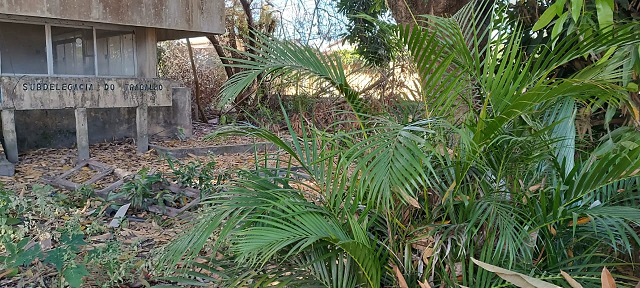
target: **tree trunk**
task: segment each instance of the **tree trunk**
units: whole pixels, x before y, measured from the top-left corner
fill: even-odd
[[[187,43],[190,60],[193,73],[195,90],[196,105],[199,113],[201,121],[208,124],[208,120],[205,114],[201,104],[200,86],[199,83],[198,78],[193,51],[189,38],[187,38]]]
[[[221,61],[224,65],[225,71],[228,78],[231,78],[234,74],[233,69],[229,66],[229,62],[226,58],[225,60],[226,55],[220,43],[216,37],[217,36],[208,36],[207,38],[210,40],[213,46]]]

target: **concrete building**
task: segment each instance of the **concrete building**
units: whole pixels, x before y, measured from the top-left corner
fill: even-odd
[[[149,135],[174,135],[180,126],[186,134],[190,134],[191,123],[189,90],[182,88],[170,81],[157,78],[157,41],[218,34],[224,31],[224,0],[0,0],[0,97],[2,113],[2,127],[6,157],[13,163],[18,162],[18,150],[46,147],[57,147],[77,145],[80,160],[90,157],[88,147],[90,143],[125,137],[136,137],[139,152],[147,152]]]

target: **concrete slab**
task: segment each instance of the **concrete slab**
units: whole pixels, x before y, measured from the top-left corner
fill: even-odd
[[[266,142],[251,144],[216,146],[201,147],[185,148],[172,148],[155,145],[149,145],[149,148],[156,150],[159,154],[166,155],[173,158],[184,158],[189,157],[189,154],[200,156],[206,156],[210,154],[219,155],[252,152],[255,148],[259,151],[276,151],[278,148],[275,144]]]
[[[173,81],[153,78],[94,78],[35,76],[0,76],[0,86],[2,98],[1,105],[2,109],[21,110],[32,110],[78,108],[110,108],[137,107],[143,104],[153,107],[172,106],[172,91]]]
[[[57,23],[64,20],[97,23],[104,23],[131,26],[151,27],[170,30],[197,32],[201,35],[225,33],[225,1],[219,0],[137,0],[133,1],[113,0],[16,0],[7,1],[0,1],[0,13],[9,15],[55,19]]]

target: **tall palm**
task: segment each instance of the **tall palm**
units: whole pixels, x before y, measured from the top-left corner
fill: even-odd
[[[451,18],[428,17],[424,27],[400,27],[399,35],[413,56],[422,80],[428,118],[404,125],[366,115],[363,102],[347,82],[339,60],[291,43],[262,37],[256,54],[240,64],[247,69],[223,86],[223,95],[232,96],[261,74],[267,77],[282,77],[298,73],[329,83],[349,101],[360,120],[361,131],[331,135],[307,126],[300,135],[289,124],[290,141],[285,141],[268,131],[252,126],[230,127],[219,133],[243,133],[261,137],[278,145],[291,158],[276,168],[262,167],[253,172],[244,172],[223,192],[205,201],[202,215],[188,232],[170,246],[163,260],[170,262],[195,258],[212,237],[212,251],[223,251],[228,259],[209,258],[209,265],[196,265],[218,275],[209,279],[233,286],[264,286],[268,283],[294,287],[320,286],[327,287],[393,286],[406,283],[413,288],[422,283],[487,287],[500,283],[497,277],[473,265],[471,258],[550,279],[560,279],[559,269],[568,269],[577,277],[592,278],[597,265],[623,261],[610,251],[627,253],[640,242],[631,225],[640,225],[636,177],[640,168],[640,147],[619,147],[597,155],[578,157],[573,145],[575,131],[571,119],[577,102],[624,105],[626,91],[615,83],[622,77],[620,66],[610,58],[565,79],[553,78],[554,69],[580,56],[640,42],[640,33],[626,25],[589,37],[566,37],[551,47],[539,47],[535,56],[524,60],[519,48],[520,34],[498,19],[489,27],[477,24],[487,22],[474,15],[493,15],[497,13],[479,13],[476,9],[493,9],[473,2]],[[465,115],[449,112],[466,104]],[[478,44],[490,36],[490,46]],[[293,164],[301,167],[296,173],[289,169]]]

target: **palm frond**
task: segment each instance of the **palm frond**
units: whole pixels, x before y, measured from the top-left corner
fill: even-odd
[[[230,66],[244,69],[243,71],[234,75],[223,86],[221,92],[221,100],[219,105],[223,106],[228,104],[245,90],[249,88],[260,75],[264,77],[284,77],[296,75],[303,78],[307,77],[327,83],[343,95],[355,113],[362,113],[366,111],[364,102],[360,98],[358,92],[350,86],[347,80],[342,63],[340,58],[334,55],[326,55],[310,47],[296,44],[291,42],[278,40],[264,35],[256,34],[257,41],[255,47],[248,47],[247,51],[231,50],[241,55],[247,56],[248,60],[229,58]]]

